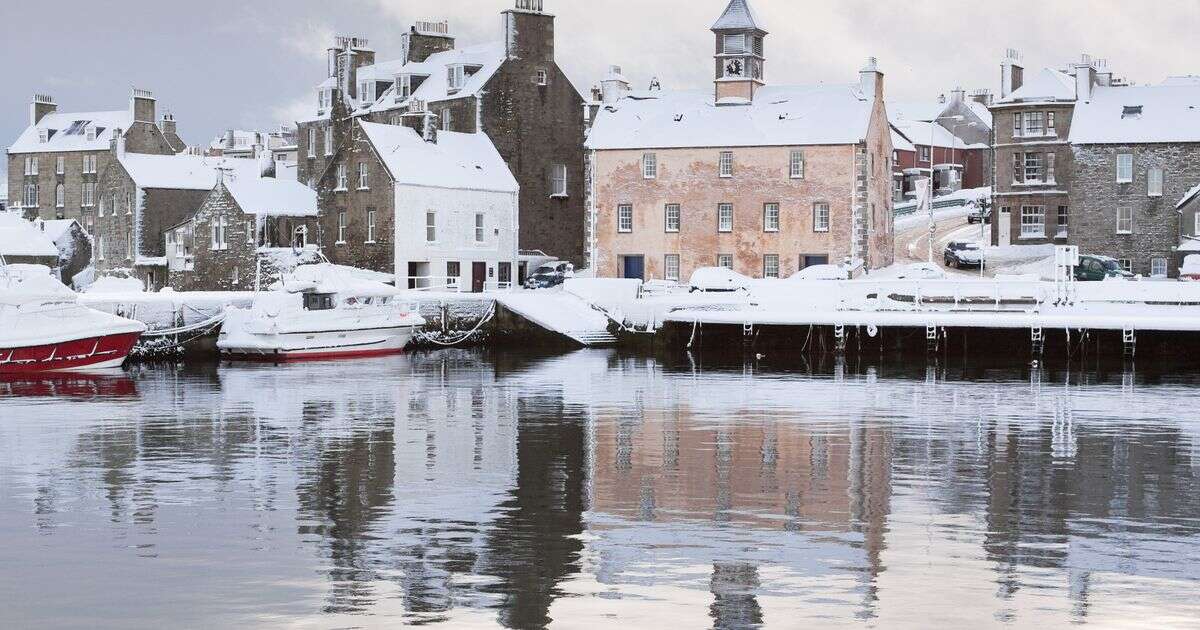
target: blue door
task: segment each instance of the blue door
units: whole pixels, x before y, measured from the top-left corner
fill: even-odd
[[[644,256],[623,256],[623,278],[644,280],[645,267],[644,260]]]

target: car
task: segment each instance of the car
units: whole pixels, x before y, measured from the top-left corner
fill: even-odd
[[[1180,281],[1193,282],[1200,281],[1200,255],[1192,254],[1185,257],[1183,263],[1179,271],[1179,277]]]
[[[978,243],[965,241],[951,241],[947,245],[944,251],[944,262],[947,267],[961,268],[966,267],[980,267],[983,263],[983,252],[981,247]]]
[[[967,218],[969,224],[990,223],[991,221],[991,210],[984,208],[977,208],[968,213]]]
[[[748,291],[751,284],[751,279],[724,267],[707,267],[696,269],[693,273],[689,281],[690,292],[719,292]]]
[[[849,279],[849,273],[846,268],[841,265],[820,264],[809,266],[797,272],[788,278],[789,281],[816,280],[845,280]]]
[[[1076,281],[1088,282],[1095,281],[1103,281],[1113,279],[1133,279],[1133,274],[1123,269],[1117,260],[1106,256],[1090,255],[1080,255],[1078,264],[1075,268],[1074,275]]]
[[[568,262],[557,261],[540,265],[526,280],[524,285],[526,289],[544,289],[562,285],[565,280],[574,276],[574,266]]]

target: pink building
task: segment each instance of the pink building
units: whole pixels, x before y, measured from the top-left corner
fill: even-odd
[[[733,0],[712,29],[716,37],[714,90],[631,92],[616,71],[604,83],[604,98],[587,141],[591,179],[589,241],[590,265],[598,277],[684,280],[698,267],[724,266],[753,277],[785,277],[807,266],[853,260],[872,270],[893,262],[891,180],[892,140],[883,99],[883,76],[871,59],[853,85],[774,86],[766,82],[766,33],[746,0]]]

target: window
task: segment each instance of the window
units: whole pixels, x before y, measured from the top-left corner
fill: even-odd
[[[231,272],[230,281],[232,286],[238,286],[240,281],[240,276],[238,267],[234,267]]]
[[[829,232],[830,228],[830,208],[828,203],[822,202],[818,202],[813,204],[813,232]]]
[[[60,156],[56,158],[56,174],[61,175],[65,175],[65,157]]]
[[[25,175],[39,175],[39,158],[35,157],[25,157]]]
[[[643,175],[644,179],[655,179],[657,176],[657,161],[655,153],[645,153],[643,156]]]
[[[670,233],[678,233],[680,230],[681,216],[680,204],[666,204],[665,209],[665,232]],[[1199,212],[1197,216],[1200,216]]]
[[[1045,133],[1045,116],[1044,112],[1027,112],[1024,116],[1025,127],[1024,136],[1043,136]]]
[[[435,243],[437,240],[437,229],[436,212],[432,211],[428,211],[426,214],[426,239],[427,243]]]
[[[1127,272],[1132,272],[1132,259],[1122,258],[1118,259],[1118,263],[1123,270]]]
[[[1135,118],[1133,119],[1141,118],[1143,113],[1143,106],[1137,105],[1139,106],[1123,106],[1122,119]]]
[[[348,184],[347,168],[345,164],[339,164],[336,169],[337,185],[336,190],[341,191],[347,190]]]
[[[733,205],[728,203],[723,203],[718,205],[718,232],[728,233],[733,231]]]
[[[919,147],[919,161],[922,162],[929,163],[931,160],[931,148],[927,146]]]
[[[368,165],[364,162],[360,162],[358,166],[358,190],[369,190],[368,181]]]
[[[1127,153],[1117,154],[1117,183],[1132,183],[1133,179],[1133,155]]]
[[[1021,227],[1020,238],[1045,238],[1045,214],[1043,206],[1022,206],[1021,211]]]
[[[551,191],[551,197],[568,197],[567,180],[567,168],[565,164],[552,164]]]
[[[39,206],[39,188],[36,182],[25,183],[23,197],[23,207],[28,208],[35,208]]]
[[[447,286],[450,287],[458,287],[461,277],[461,263],[457,261],[448,261],[446,264]]]
[[[733,176],[733,162],[734,156],[733,152],[726,151],[720,153],[719,160],[719,171],[720,177],[729,178]]]
[[[84,226],[85,230],[89,235],[94,234],[95,230],[95,217],[89,214],[84,216]]]
[[[1024,176],[1025,183],[1029,184],[1040,183],[1042,175],[1042,155],[1039,153],[1025,153]]]
[[[1057,215],[1056,229],[1055,238],[1067,238],[1069,231],[1069,206],[1058,206]]]
[[[105,257],[105,243],[103,237],[103,235],[97,234],[96,239],[96,252],[97,260],[103,261]]]
[[[1156,167],[1148,169],[1147,174],[1148,197],[1163,197],[1164,170]]]
[[[680,278],[680,256],[677,254],[666,254],[664,261],[664,279],[668,281],[678,281]]]
[[[777,254],[766,254],[763,259],[763,274],[764,278],[779,278],[780,274],[779,257]]]
[[[464,86],[466,75],[464,66],[460,64],[450,65],[447,72],[448,86],[449,90],[454,91],[460,90]]]
[[[723,54],[732,55],[743,54],[747,52],[745,34],[738,34],[734,35],[728,34],[723,37]]]
[[[1118,234],[1133,234],[1133,212],[1132,207],[1118,207],[1117,212],[1117,223],[1116,230]]]
[[[1048,135],[1057,136],[1056,125],[1056,117],[1055,112],[1046,112],[1046,134]]]
[[[1045,153],[1046,167],[1045,172],[1046,176],[1045,181],[1050,184],[1056,183],[1056,154],[1052,152]]]
[[[536,85],[540,86],[544,86],[548,85],[548,74],[546,70],[542,70],[538,69],[536,73],[535,78]]]
[[[256,243],[257,222],[254,220],[248,220],[244,222],[245,240],[248,245],[255,245]]]
[[[366,243],[376,243],[376,210],[369,208],[367,211],[367,236]]]
[[[452,110],[449,108],[444,108],[441,110],[440,123],[440,131],[452,131],[453,121]]]
[[[408,99],[411,95],[412,91],[411,82],[411,75],[404,74],[398,76],[396,80],[396,100],[399,102]]]
[[[314,126],[308,130],[308,148],[307,155],[310,160],[316,155],[316,130]]]
[[[133,260],[134,256],[134,243],[133,230],[134,229],[130,228],[126,235],[127,254],[126,259],[129,260]]]
[[[1013,154],[1014,159],[1013,162],[1013,178],[1014,184],[1022,183],[1025,181],[1024,172],[1024,162],[1025,154],[1018,152]]]
[[[765,232],[778,232],[780,228],[780,208],[778,203],[768,203],[764,205],[763,224]]]
[[[105,214],[106,205],[105,200],[102,195],[97,215],[99,217],[103,217]]]
[[[210,249],[214,251],[222,251],[228,249],[228,244],[226,240],[227,220],[226,216],[216,216],[212,221],[210,228],[211,232],[210,241]]]
[[[133,209],[134,203],[133,199],[134,195],[132,191],[126,191],[126,215],[131,215]]]
[[[717,254],[717,267],[733,270],[733,256],[730,254]]]
[[[474,234],[475,242],[481,244],[485,242],[485,215],[482,213],[476,213],[474,219]]]
[[[97,156],[93,155],[83,155],[83,174],[97,174]]]
[[[93,207],[95,202],[94,196],[95,198],[96,183],[92,182],[85,182],[82,186],[82,200],[81,205],[84,207]]]
[[[324,138],[324,154],[330,157],[333,153],[333,126],[325,127]]]
[[[348,220],[346,211],[339,211],[337,214],[337,244],[344,244],[346,241],[348,229]]]
[[[790,177],[793,179],[803,179],[805,175],[805,164],[803,151],[798,150],[792,150],[790,154],[790,167],[789,165]]]
[[[55,199],[55,203],[56,207],[61,208],[65,206],[65,187],[62,183],[56,185]]]
[[[1013,137],[1017,138],[1022,136],[1023,128],[1023,115],[1020,111],[1013,114]]]
[[[620,204],[617,209],[618,232],[623,233],[630,233],[633,229],[633,206],[630,204]]]
[[[1151,277],[1165,277],[1168,275],[1167,266],[1167,258],[1153,258],[1151,261]]]

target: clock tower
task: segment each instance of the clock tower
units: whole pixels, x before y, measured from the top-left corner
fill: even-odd
[[[757,89],[765,84],[764,77],[765,53],[764,42],[767,32],[762,28],[748,0],[732,0],[711,29],[716,36],[715,65],[715,97],[718,104],[748,104],[752,102]]]

